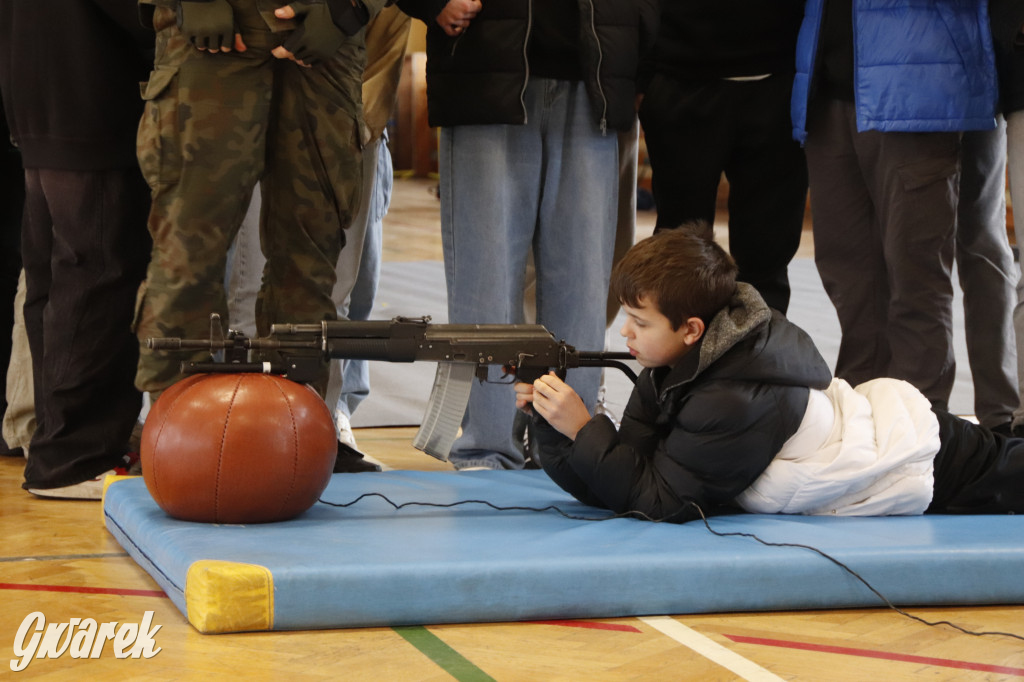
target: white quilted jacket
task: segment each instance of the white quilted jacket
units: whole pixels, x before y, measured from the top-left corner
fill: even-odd
[[[927,399],[907,382],[893,379],[877,379],[853,388],[842,379],[834,379],[825,391],[811,390],[807,409],[799,429],[785,444],[773,461],[756,481],[735,499],[747,512],[822,515],[909,515],[922,513],[930,503],[933,491],[933,459],[939,449],[938,424]]]

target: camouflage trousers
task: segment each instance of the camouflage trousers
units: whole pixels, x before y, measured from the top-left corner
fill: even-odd
[[[157,33],[155,68],[142,90],[146,105],[138,136],[138,158],[154,199],[148,225],[153,239],[152,259],[138,299],[135,322],[142,349],[135,383],[140,390],[158,393],[180,378],[180,361],[208,359],[208,355],[148,350],[145,340],[151,337],[207,338],[210,315],[215,312],[228,322],[224,280],[227,253],[244,217],[255,183],[261,183],[260,241],[267,260],[256,305],[257,329],[264,336],[274,322],[313,323],[337,317],[331,295],[345,232],[358,208],[362,175],[361,134],[361,80],[365,54],[361,32],[340,48],[334,59],[307,68],[269,54],[286,36],[287,24],[277,24],[266,8],[285,4],[266,0],[230,0],[246,50],[212,54],[197,50],[184,40],[176,26],[174,9],[157,6],[153,20]]]

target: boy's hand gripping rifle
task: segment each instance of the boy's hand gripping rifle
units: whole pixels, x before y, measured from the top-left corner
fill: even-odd
[[[210,339],[148,338],[148,347],[155,350],[208,350],[214,358],[209,362],[182,362],[183,373],[248,372],[277,374],[304,384],[319,378],[324,359],[379,360],[390,362],[432,361],[439,363],[423,422],[412,445],[441,460],[446,460],[459,430],[474,376],[486,382],[489,366],[499,366],[515,380],[530,383],[553,369],[563,379],[567,369],[578,367],[614,367],[624,371],[635,383],[636,373],[621,361],[632,358],[628,353],[579,351],[555,337],[541,325],[479,324],[430,324],[430,317],[414,318],[397,317],[389,321],[327,321],[317,324],[274,324],[268,337],[250,338],[231,330],[224,336],[218,314],[211,315]],[[276,351],[280,362],[250,362],[249,351]]]

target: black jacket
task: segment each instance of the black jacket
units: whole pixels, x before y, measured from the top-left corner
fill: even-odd
[[[152,66],[153,34],[140,25],[136,0],[3,0],[0,4],[0,89],[13,141],[21,150],[24,167],[72,170],[100,170],[136,166],[135,139],[143,105],[138,84],[146,79]]]
[[[753,288],[741,283],[729,306],[714,317],[698,347],[691,350],[675,368],[644,369],[628,403],[618,432],[606,416],[596,416],[580,430],[574,443],[536,416],[533,430],[542,466],[555,482],[580,501],[620,513],[636,511],[656,520],[686,521],[699,515],[689,502],[696,502],[708,516],[730,508],[733,499],[760,475],[799,426],[807,406],[809,388],[825,389],[831,381],[831,371],[807,334],[767,306]]]
[[[760,75],[770,73],[792,73],[795,68],[795,54],[797,34],[804,14],[804,0],[774,0],[767,2],[743,0],[662,0],[657,36],[654,47],[643,61],[644,84],[654,72],[681,79],[705,79]]]
[[[1000,95],[1003,113],[1007,114],[1024,109],[1024,41],[1021,37],[1020,30],[1024,20],[1024,3],[1020,0],[990,0],[989,9],[1000,87]]]
[[[398,4],[406,13],[423,21],[427,27],[427,87],[429,125],[434,126],[489,124],[524,124],[526,116],[522,96],[529,74],[525,48],[531,31],[531,0],[485,0],[481,11],[462,34],[450,38],[434,21],[446,4],[444,0],[399,0]],[[656,0],[578,0],[580,12],[580,59],[596,122],[603,129],[630,130],[635,122],[636,77],[641,56],[651,43],[656,24]]]

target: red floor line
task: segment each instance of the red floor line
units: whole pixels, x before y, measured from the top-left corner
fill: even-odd
[[[908,662],[942,667],[1024,676],[1024,668],[1018,668],[953,660],[880,651],[780,640],[724,634],[729,639],[734,642],[839,654],[904,662]]]
[[[166,598],[166,593],[161,590],[144,590],[86,587],[54,585],[21,584],[9,583],[0,583],[0,589],[7,590],[17,590],[74,593],[93,594],[104,594],[124,596],[145,596]]]
[[[562,620],[550,620],[546,621],[530,621],[534,624],[562,626],[565,627],[573,627],[589,629],[606,630],[638,633],[643,631],[635,627],[628,625],[586,621]]]

